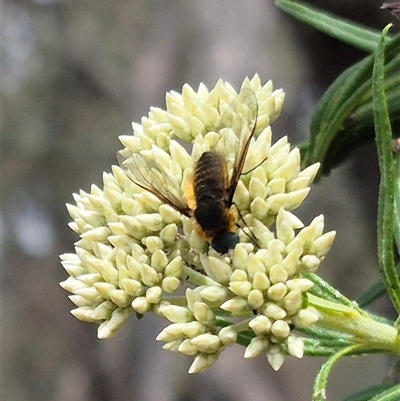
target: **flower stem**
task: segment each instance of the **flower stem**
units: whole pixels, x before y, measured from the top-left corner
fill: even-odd
[[[364,312],[355,305],[354,308],[322,299],[310,294],[308,296],[309,306],[315,309],[320,317],[316,324],[323,327],[328,328],[345,333],[350,335],[353,342],[361,344],[366,348],[376,348],[392,352],[400,356],[400,338],[395,328],[387,324],[381,323],[371,318],[368,314]]]

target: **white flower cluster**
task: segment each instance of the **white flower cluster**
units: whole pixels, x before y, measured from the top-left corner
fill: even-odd
[[[307,292],[314,283],[300,276],[302,272],[315,272],[330,248],[335,235],[334,231],[323,235],[324,221],[322,215],[315,218],[307,228],[291,211],[300,205],[308,193],[319,166],[315,164],[301,171],[299,151],[282,138],[272,145],[270,124],[278,117],[283,105],[284,92],[273,89],[271,81],[262,86],[257,74],[250,80],[246,78],[239,96],[230,85],[220,80],[211,92],[202,83],[197,92],[185,84],[181,94],[173,92],[167,94],[167,111],[152,107],[147,118],[143,118],[141,124],[133,124],[134,135],[119,137],[125,148],[121,153],[125,159],[122,169],[113,165],[113,173],[103,175],[104,189],[93,185],[89,194],[83,191],[74,195],[76,205],[67,205],[73,221],[69,226],[81,236],[76,245],[76,253],[61,255],[62,264],[70,276],[60,285],[72,294],[69,299],[78,307],[71,312],[80,320],[99,323],[98,338],[111,338],[132,313],[142,315],[149,311],[166,317],[171,323],[156,338],[165,342],[164,348],[195,356],[190,373],[203,371],[212,365],[226,346],[247,341],[246,359],[265,353],[273,369],[280,369],[286,352],[298,358],[303,354],[303,341],[293,334],[292,327],[309,327],[318,317],[307,308]],[[189,200],[186,190],[192,178],[196,161],[205,151],[216,150],[226,158],[230,175],[242,136],[254,128],[254,134],[233,199],[239,215],[239,243],[224,256],[211,249],[196,229],[196,222],[178,211],[177,204],[185,208]],[[177,295],[177,291],[188,284],[195,289],[186,289],[185,297]],[[181,142],[188,142],[192,148],[189,153]],[[148,160],[143,165],[137,160]]]

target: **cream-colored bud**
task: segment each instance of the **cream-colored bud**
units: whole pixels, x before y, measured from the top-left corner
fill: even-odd
[[[227,264],[222,261],[218,258],[204,255],[205,254],[200,254],[200,260],[205,271],[206,271],[207,275],[214,279],[219,283],[224,284],[228,284],[230,279],[231,271],[231,267]]]
[[[248,205],[250,201],[250,195],[248,190],[244,184],[240,179],[239,181],[235,191],[233,200],[235,204],[237,204],[239,207],[243,205]]]
[[[283,305],[284,309],[289,313],[292,313],[296,311],[301,308],[303,301],[302,293],[298,290],[293,290],[288,293],[285,297],[283,301]]]
[[[282,220],[278,226],[277,224],[277,238],[281,241],[286,244],[288,244],[294,239],[295,235],[294,229],[292,227],[290,221],[286,220]]]
[[[264,183],[257,178],[253,176],[252,176],[250,180],[249,187],[249,194],[252,199],[254,199],[258,197],[262,199],[266,197],[266,188],[265,183]]]
[[[181,342],[177,349],[177,351],[184,354],[189,356],[193,356],[197,354],[199,352],[198,351],[197,347],[193,344],[192,343],[190,339],[185,339],[185,340]]]
[[[149,310],[150,306],[149,302],[147,301],[146,297],[137,297],[132,301],[131,305],[134,310],[140,314],[143,314]]]
[[[241,269],[238,269],[234,270],[230,278],[231,280],[231,282],[247,282],[248,278],[246,271],[245,271]]]
[[[187,306],[189,309],[189,310],[193,311],[195,301],[196,302],[201,302],[201,296],[198,289],[194,290],[187,288],[186,291],[186,296]]]
[[[193,338],[201,334],[205,334],[206,329],[202,323],[196,321],[195,321],[184,324],[182,330],[183,334],[190,338]]]
[[[270,300],[275,301],[280,301],[283,299],[287,292],[287,288],[285,284],[283,283],[279,283],[272,285],[267,291],[267,295]]]
[[[109,301],[104,301],[99,305],[95,308],[92,314],[92,318],[95,320],[109,320],[111,316],[112,313],[116,307],[116,306],[113,302]]]
[[[160,302],[156,304],[152,304],[151,307],[151,311],[154,315],[158,316],[163,317],[162,313],[160,311],[161,308],[172,305],[171,304],[171,303],[167,301],[164,299],[165,300],[160,300]]]
[[[115,303],[118,307],[124,308],[130,304],[131,302],[131,298],[125,291],[120,289],[117,289],[110,292],[110,297],[111,301]]]
[[[143,239],[142,242],[148,249],[150,252],[151,253],[153,254],[159,250],[163,249],[164,247],[164,245],[161,239],[157,236],[150,236]]]
[[[237,338],[237,332],[229,326],[223,328],[219,331],[218,336],[220,340],[223,344],[228,346],[232,345],[236,342]]]
[[[165,267],[164,274],[167,276],[172,276],[178,278],[181,276],[182,270],[182,257],[180,256],[176,256],[172,261],[168,263],[169,264]]]
[[[261,307],[264,303],[265,300],[264,297],[263,293],[259,290],[253,289],[249,294],[247,298],[247,301],[249,305],[252,309],[257,309]]]
[[[213,335],[209,333],[205,333],[195,337],[191,339],[191,343],[196,346],[199,352],[208,353],[214,353],[218,351],[221,347],[222,345],[217,335]]]
[[[269,262],[271,267],[274,264],[281,264],[283,259],[282,257],[282,253],[284,252],[286,247],[284,243],[277,239],[276,239],[268,241],[268,246],[267,246],[269,254],[270,261]]]
[[[253,338],[250,343],[246,348],[244,356],[244,358],[248,359],[250,358],[254,358],[265,352],[268,348],[269,342],[264,336],[258,336],[254,338]]]
[[[331,231],[322,235],[314,241],[314,248],[316,256],[321,257],[325,256],[330,249],[334,240],[336,235],[336,231]]]
[[[220,308],[229,312],[233,312],[234,313],[247,311],[251,310],[251,309],[247,301],[247,300],[244,299],[240,297],[235,297],[233,298],[228,300],[221,305]]]
[[[169,245],[173,244],[176,239],[177,239],[178,235],[178,229],[176,224],[169,224],[161,230],[159,235],[164,244]],[[164,222],[165,220],[163,216]]]
[[[141,283],[137,280],[125,278],[121,280],[120,284],[122,288],[129,296],[133,297],[137,297],[143,294],[143,287]]]
[[[265,292],[269,288],[271,284],[270,281],[265,273],[260,272],[256,272],[253,279],[253,288],[262,292]]]
[[[68,297],[76,306],[81,307],[91,306],[92,305],[92,301],[90,301],[78,295],[69,295]]]
[[[246,266],[248,258],[248,253],[243,245],[245,245],[240,243],[233,249],[232,267],[235,269],[239,269],[243,272],[243,267]],[[234,278],[230,277],[232,281],[241,281],[241,280]]]
[[[298,312],[296,316],[294,316],[293,321],[295,325],[299,327],[306,328],[311,326],[318,321],[318,314],[314,312],[310,309],[303,309]]]
[[[253,279],[254,275],[258,272],[265,273],[266,271],[264,264],[261,261],[255,254],[250,254],[249,257],[247,265],[247,271],[250,279]]]
[[[289,255],[290,253],[295,252],[297,256],[296,255],[297,260],[303,252],[303,248],[305,243],[301,237],[300,239],[297,235],[286,247],[286,251],[287,251]]]
[[[161,285],[162,291],[163,291],[168,294],[171,294],[175,292],[179,288],[181,283],[180,282],[176,277],[166,277],[162,280]]]
[[[102,276],[105,282],[115,285],[118,283],[118,271],[110,261],[94,258],[89,258],[85,261],[90,271],[95,271],[99,272]]]
[[[166,327],[157,335],[156,340],[159,341],[170,342],[178,340],[182,340],[183,335],[183,331],[182,331],[186,324],[187,323],[173,323]]]
[[[151,304],[156,304],[160,302],[162,295],[162,291],[161,287],[157,286],[153,286],[148,289],[145,296],[147,301]]]
[[[144,227],[145,227],[147,231],[154,232],[159,232],[163,227],[164,223],[161,215],[157,213],[152,213],[154,214],[140,214],[136,216],[137,221]]]
[[[276,371],[280,369],[284,362],[285,357],[279,346],[275,345],[277,346],[272,346],[268,349],[267,356],[268,361],[271,367]]]
[[[195,359],[191,366],[190,367],[188,373],[190,374],[203,372],[204,371],[213,365],[217,360],[219,355],[217,354],[199,354]]]
[[[163,272],[168,263],[168,259],[166,255],[161,249],[156,249],[151,258],[151,267],[155,269],[156,272]]]
[[[287,313],[286,312],[286,311],[277,305],[272,303],[268,303],[265,308],[264,313],[266,316],[274,320],[277,320],[285,318]]]
[[[309,289],[313,287],[314,283],[311,280],[303,278],[298,278],[296,279],[288,280],[286,283],[287,288],[291,291],[298,290],[303,293],[308,291]]]
[[[298,175],[298,177],[301,178],[306,177],[309,179],[309,183],[311,183],[314,179],[317,173],[320,166],[320,163],[315,163],[302,170]]]
[[[310,225],[305,227],[297,234],[296,238],[293,242],[297,239],[301,240],[305,246],[310,246],[314,241],[316,234],[316,227],[312,225]]]
[[[101,281],[102,279],[101,275],[98,273],[91,273],[87,274],[84,274],[79,276],[79,280],[87,286],[91,286],[92,285],[96,282]]]
[[[67,272],[69,275],[75,278],[87,273],[86,269],[85,269],[80,265],[80,261],[77,257],[78,261],[75,260],[71,261],[63,258],[72,254],[65,254],[60,257],[63,261],[61,263],[63,267]]]
[[[148,191],[142,191],[140,199],[138,196],[134,197],[138,200],[141,199],[141,205],[148,211],[155,212],[153,211],[158,211],[161,204],[161,202],[159,198],[150,192]]]
[[[274,194],[267,198],[265,208],[272,214],[277,214],[281,208],[286,208],[287,205],[289,201],[288,194]]]
[[[259,220],[263,220],[267,215],[269,211],[270,207],[270,206],[264,199],[260,197],[257,197],[251,202],[250,207],[250,211],[255,219]],[[274,195],[272,196],[276,196],[278,195]]]
[[[310,188],[306,188],[298,190],[288,193],[288,201],[287,206],[288,210],[293,210],[299,207],[307,196],[310,190]]]
[[[70,311],[71,314],[78,319],[87,322],[92,322],[96,320],[92,317],[93,313],[93,309],[90,307],[80,307]]]
[[[309,272],[314,272],[318,270],[320,264],[320,260],[317,256],[313,255],[304,255],[301,259],[301,265],[302,271]]]
[[[235,294],[242,297],[247,297],[252,288],[252,284],[250,282],[246,281],[231,281],[229,284],[229,289]]]
[[[180,340],[175,340],[167,343],[162,346],[163,349],[166,350],[174,352],[178,352],[179,348],[183,341],[179,339]]]
[[[267,316],[263,315],[259,315],[253,319],[249,322],[249,326],[257,335],[269,333],[271,329],[272,323],[270,319]]]
[[[183,169],[189,168],[189,167],[193,166],[193,161],[190,155],[184,147],[176,141],[175,140],[171,140],[169,147],[171,155],[172,160],[176,160]]]
[[[122,145],[128,149],[133,152],[137,152],[140,149],[138,141],[138,137],[130,135],[120,135],[118,138]],[[141,125],[134,123],[132,123],[132,127],[134,131],[138,130],[140,133],[143,130]]]
[[[141,277],[143,282],[146,286],[151,287],[157,285],[159,282],[161,277],[160,276],[156,271],[156,270],[146,264],[142,264],[141,267]]]
[[[214,285],[216,286],[207,286],[200,291],[201,297],[210,302],[216,303],[215,302],[220,303],[224,302],[228,299],[230,294],[228,289],[224,287]]]
[[[116,180],[117,184],[121,189],[125,189],[125,188],[130,186],[131,184],[131,180],[129,180],[127,176],[123,170],[118,166],[116,165],[112,165],[114,166],[111,166],[113,175],[115,180]],[[125,135],[130,139],[135,138],[131,135]],[[137,139],[136,137],[135,140]]]
[[[302,358],[304,353],[304,343],[302,339],[293,335],[290,335],[287,341],[287,346],[289,354],[297,358]]]
[[[67,279],[59,283],[60,286],[64,289],[69,292],[74,293],[77,289],[86,288],[86,286],[79,280],[72,277],[68,277]]]
[[[111,235],[111,230],[107,227],[97,227],[92,229],[81,234],[82,238],[88,241],[99,242],[104,242],[106,241],[108,236]]]
[[[103,322],[99,327],[97,333],[98,339],[105,339],[113,337],[119,330],[131,314],[131,310],[128,308],[116,308],[113,312],[110,320]]]
[[[310,224],[310,226],[314,227],[315,229],[315,238],[316,238],[322,235],[324,227],[324,216],[321,214],[314,218]]]
[[[288,275],[287,271],[280,265],[276,264],[271,267],[269,274],[269,277],[271,284],[283,283],[287,281]]]
[[[289,336],[290,332],[290,328],[287,322],[286,322],[282,320],[276,320],[272,325],[271,329],[271,333],[278,339],[283,339]]]
[[[288,276],[292,276],[296,274],[298,270],[299,264],[299,252],[300,251],[296,250],[288,253],[281,263],[281,265],[286,271]]]
[[[174,323],[187,323],[193,320],[193,314],[187,308],[179,306],[173,305],[168,305],[170,306],[166,306],[159,309],[160,313],[171,322]]]
[[[127,267],[131,278],[136,280],[140,280],[142,277],[142,273],[141,275],[142,269],[142,263],[136,259],[136,258],[129,255],[127,257]]]
[[[165,204],[162,204],[159,208],[158,210],[162,219],[165,223],[169,225],[174,224],[178,224],[181,220],[181,214],[176,210],[170,206]]]
[[[75,294],[80,296],[95,303],[96,302],[102,301],[103,296],[99,294],[99,293],[95,287],[89,287],[87,288],[83,288],[75,289],[74,292]],[[95,283],[95,285],[100,284],[107,284],[105,283]]]
[[[193,311],[195,319],[205,325],[209,325],[213,323],[214,323],[215,319],[214,313],[211,309],[206,303],[202,302],[195,302],[193,307]]]
[[[286,180],[283,178],[277,178],[270,180],[267,185],[267,192],[269,196],[271,195],[283,193],[285,192]]]
[[[171,109],[167,103],[167,108],[170,113],[169,116],[169,122],[175,133],[179,138],[186,139],[184,138],[189,139],[191,135],[190,134],[190,130],[188,125],[184,119],[175,115],[171,114],[172,112],[172,107]],[[174,110],[177,115],[177,110]]]

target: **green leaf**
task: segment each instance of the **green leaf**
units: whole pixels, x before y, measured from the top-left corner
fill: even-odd
[[[328,13],[294,1],[281,0],[276,2],[277,6],[295,18],[312,26],[322,32],[330,36],[361,50],[373,53],[380,38],[380,33],[367,28],[350,21],[338,17]]]
[[[310,339],[303,339],[304,345],[304,355],[309,356],[315,357],[326,356],[331,356],[339,351],[345,347],[351,345],[350,343],[332,342],[334,341],[327,342]]]
[[[315,379],[313,389],[313,401],[326,401],[326,389],[327,385],[328,377],[334,365],[339,359],[348,354],[358,349],[362,349],[362,346],[358,345],[353,345],[343,349],[332,356],[328,360],[328,361],[323,364]]]
[[[396,143],[399,147],[394,156],[394,215],[394,236],[397,248],[398,253],[400,256],[400,145],[398,142]],[[400,276],[400,263],[397,270]]]
[[[393,249],[394,227],[394,170],[392,150],[392,134],[384,87],[384,38],[391,25],[389,25],[383,30],[380,42],[375,57],[373,72],[372,87],[374,120],[376,140],[381,177],[379,190],[378,213],[378,257],[380,269],[382,273],[384,282],[392,302],[396,310],[400,315],[400,281],[395,268]]]
[[[340,341],[343,346],[351,345],[346,343],[348,340],[348,335],[334,330],[323,327],[318,326],[314,325],[307,328],[296,328],[296,330],[311,337],[319,341]]]
[[[393,385],[389,383],[385,384],[383,384],[369,387],[351,395],[342,400],[343,401],[371,401],[371,398],[377,395],[382,394],[385,390],[389,390]]]
[[[308,145],[302,144],[302,162],[304,167],[316,162],[321,162],[320,174],[326,174],[341,162],[358,147],[374,139],[371,83],[371,79],[374,60],[374,56],[369,56],[341,74],[325,93],[318,103],[310,124],[310,141]],[[400,35],[398,35],[386,45],[385,85],[390,116],[393,122],[398,121],[398,131],[394,136],[400,136],[400,76],[398,72],[400,68]]]
[[[309,291],[309,293],[318,297],[325,299],[351,307],[355,307],[352,301],[351,301],[343,295],[336,289],[329,284],[319,276],[313,273],[302,273],[302,277],[306,278],[312,281],[314,285]]]
[[[378,394],[369,400],[370,401],[399,401],[400,399],[400,383],[399,385],[395,385],[392,387]]]

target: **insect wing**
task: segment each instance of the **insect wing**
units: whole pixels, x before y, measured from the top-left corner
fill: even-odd
[[[227,188],[227,197],[230,204],[231,204],[241,174],[243,169],[246,157],[250,144],[252,138],[256,129],[258,109],[257,100],[254,92],[249,88],[243,88],[223,114],[220,121],[219,128],[229,127],[233,130],[236,136],[237,150],[233,167],[232,175]]]
[[[153,160],[141,154],[133,154],[132,156],[124,160],[123,160],[118,156],[120,166],[126,173],[129,178],[137,185],[143,189],[148,191],[153,194],[164,203],[169,205],[185,216],[190,217],[192,216],[192,211],[189,207],[178,195],[181,191],[176,181],[174,181],[162,167]]]

